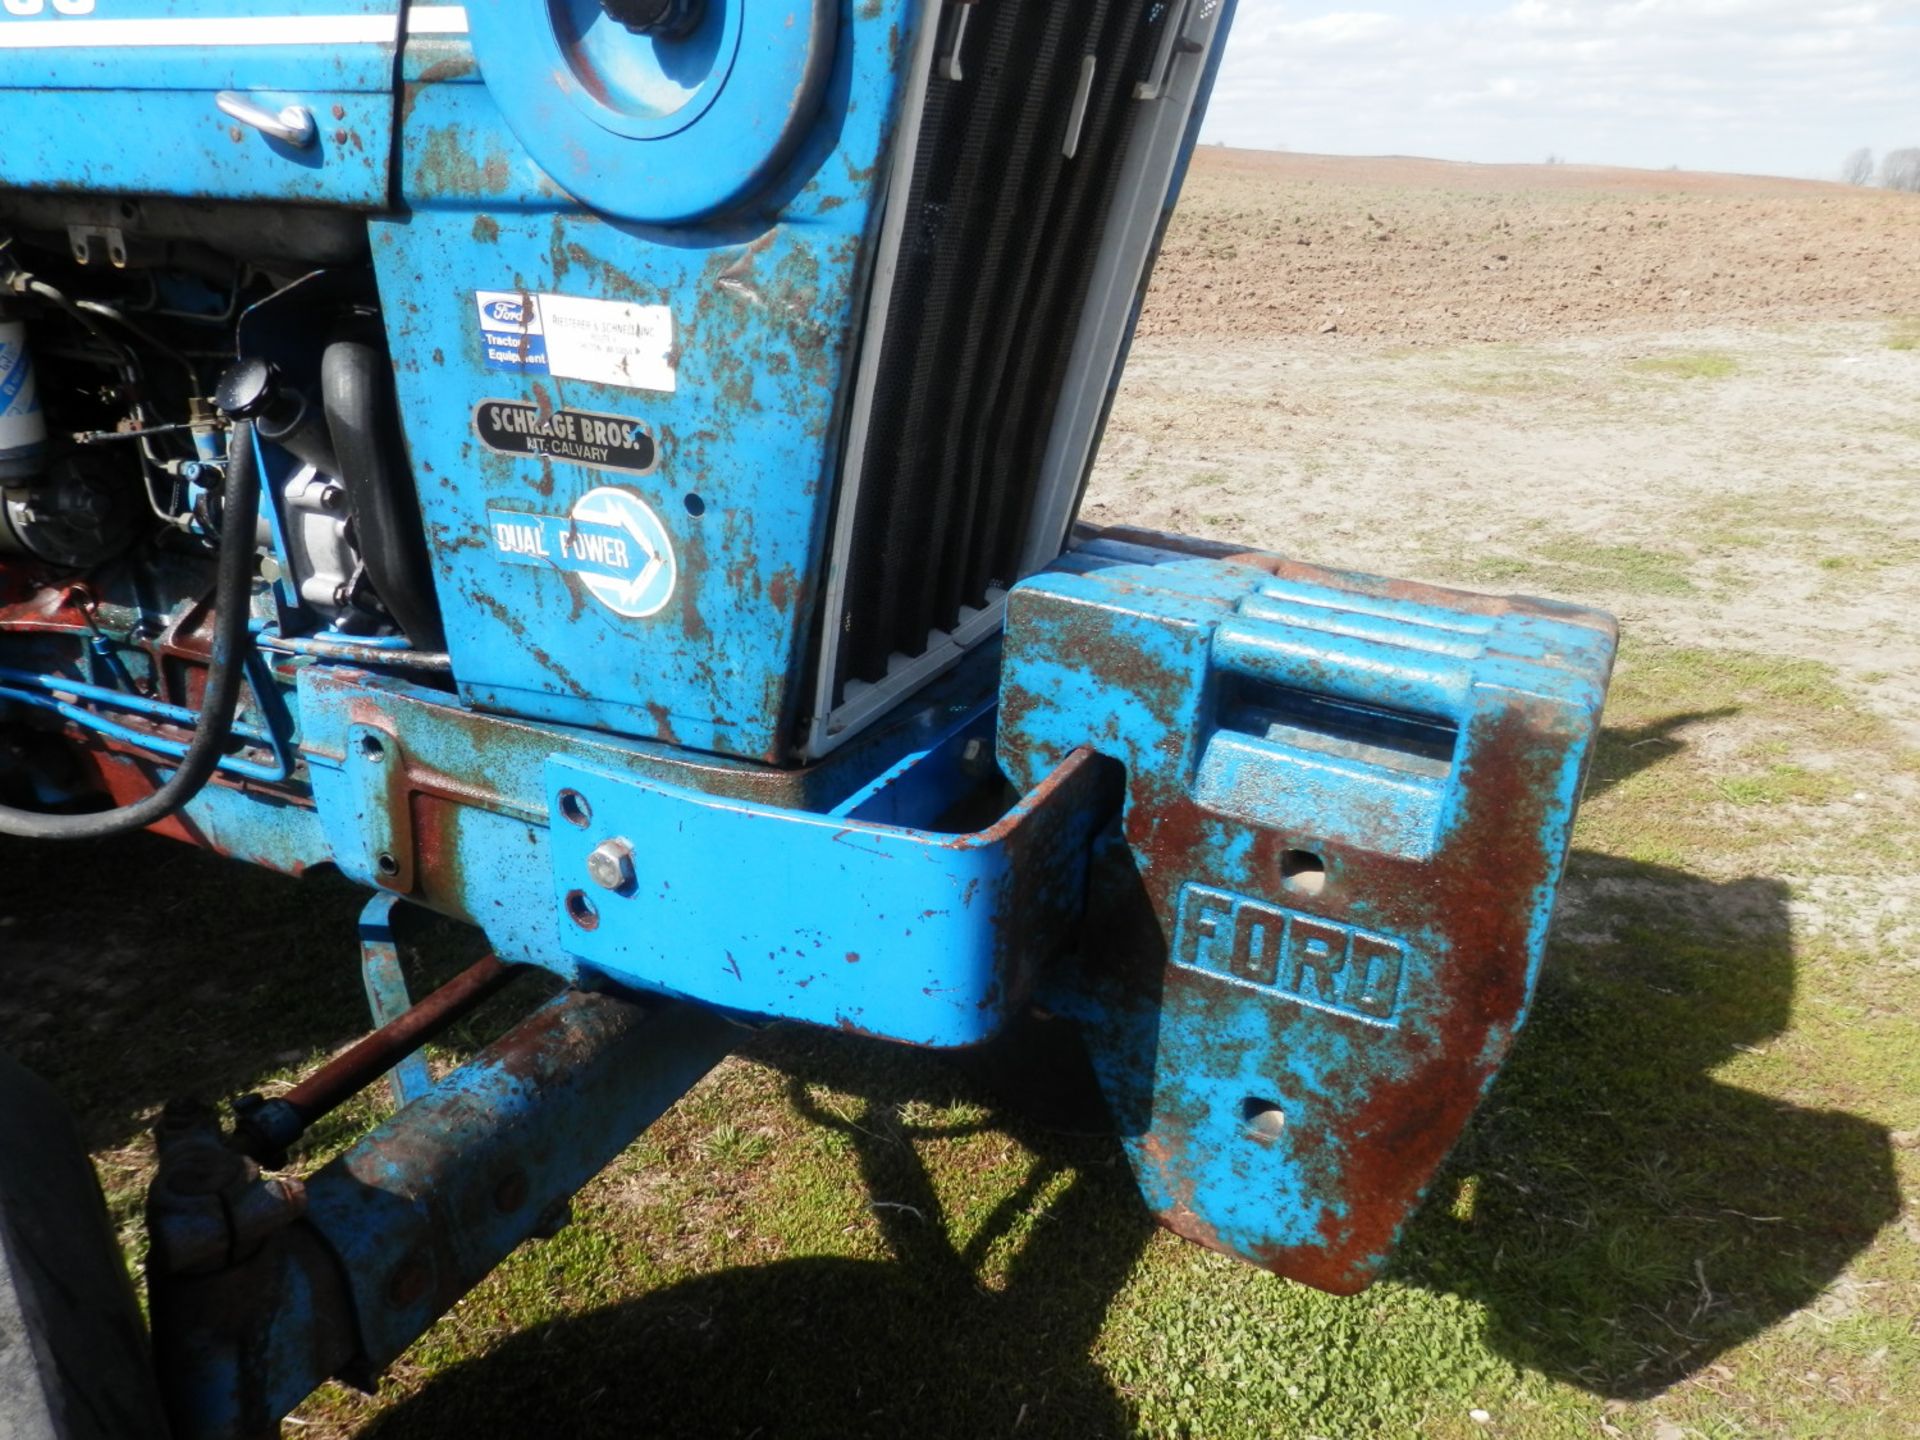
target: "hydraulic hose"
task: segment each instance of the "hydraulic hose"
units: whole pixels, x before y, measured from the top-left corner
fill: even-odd
[[[60,816],[0,805],[0,835],[36,840],[101,838],[145,828],[176,812],[196,795],[214,773],[228,743],[244,677],[244,662],[250,643],[250,602],[260,491],[251,424],[241,420],[231,432],[215,594],[215,627],[198,725],[173,774],[151,794],[132,804],[97,813]]]
[[[376,346],[356,341],[335,341],[324,350],[321,368],[322,401],[342,481],[348,493],[359,549],[376,593],[415,647],[436,652],[445,646],[444,630],[434,589],[413,481],[407,464],[389,361]]]

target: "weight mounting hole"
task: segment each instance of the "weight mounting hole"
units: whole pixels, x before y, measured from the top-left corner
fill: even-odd
[[[598,927],[600,919],[596,906],[584,891],[576,889],[568,893],[564,902],[567,913],[577,926],[585,930],[592,930]]]
[[[1316,895],[1324,891],[1328,879],[1324,859],[1314,852],[1300,849],[1289,849],[1283,856],[1281,862],[1281,875],[1284,886],[1289,890],[1299,894]]]
[[[579,792],[571,789],[564,789],[558,795],[558,806],[561,816],[577,827],[584,828],[590,824],[592,817],[592,809],[585,796]]]
[[[397,858],[390,852],[381,852],[376,857],[376,868],[379,874],[385,877],[391,878],[397,875],[400,867]]]
[[[1273,1101],[1257,1097],[1248,1097],[1241,1103],[1242,1121],[1251,1136],[1260,1141],[1270,1143],[1278,1139],[1284,1131],[1286,1121],[1283,1110]]]
[[[383,760],[386,754],[386,746],[379,737],[371,734],[365,734],[359,738],[359,750],[366,759],[377,762]]]
[[[698,518],[705,513],[707,506],[703,497],[696,493],[688,493],[684,498],[683,503],[688,515]]]

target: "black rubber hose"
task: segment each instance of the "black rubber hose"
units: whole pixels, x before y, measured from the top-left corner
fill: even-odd
[[[36,840],[103,838],[147,827],[179,810],[205,786],[227,746],[244,678],[244,662],[250,642],[249,621],[260,491],[250,423],[240,422],[231,433],[215,594],[214,632],[206,682],[194,735],[171,776],[148,796],[129,805],[102,812],[77,815],[54,815],[0,805],[0,835]]]
[[[352,512],[356,542],[374,590],[407,637],[421,650],[438,651],[446,646],[411,474],[407,465],[389,367],[384,353],[373,344],[342,340],[326,346],[321,365],[322,402]]]

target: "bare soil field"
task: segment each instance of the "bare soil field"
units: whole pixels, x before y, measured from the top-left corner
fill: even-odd
[[[1575,166],[1487,166],[1412,159],[1351,159],[1202,148],[1167,241],[1141,337],[1272,338],[1323,333],[1415,346],[1693,328],[1722,324],[1834,320],[1920,312],[1920,198],[1818,182]]]
[[[1555,166],[1494,167],[1411,160],[1347,160],[1202,149],[1169,237],[1090,498],[1089,520],[1149,524],[1271,546],[1323,563],[1490,588],[1526,589],[1615,609],[1637,634],[1685,643],[1738,645],[1842,665],[1888,718],[1920,735],[1920,197],[1806,182]]]

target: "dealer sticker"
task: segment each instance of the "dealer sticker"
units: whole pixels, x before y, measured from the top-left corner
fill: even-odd
[[[676,389],[674,330],[671,310],[666,306],[519,291],[479,290],[474,295],[486,366],[495,371],[548,375],[626,388],[671,393]]]
[[[621,416],[568,409],[545,408],[523,401],[487,400],[476,406],[473,422],[475,434],[487,449],[502,454],[549,458],[601,469],[637,474],[651,473],[659,461],[654,435],[642,422]]]
[[[647,618],[667,606],[677,583],[677,566],[670,538],[658,515],[638,496],[624,489],[601,487],[583,494],[564,517],[489,508],[487,513],[489,538],[496,553],[509,562],[548,567],[580,576],[588,592],[614,613],[631,618]]]

